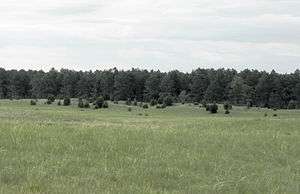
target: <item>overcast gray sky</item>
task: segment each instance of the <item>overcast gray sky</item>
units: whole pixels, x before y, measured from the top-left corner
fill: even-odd
[[[221,67],[238,69],[251,68],[269,70],[274,69],[280,72],[291,72],[300,67],[300,0],[294,0],[1,0],[0,7],[0,66],[9,69],[43,69],[47,70],[51,67],[89,70],[104,69],[115,67],[126,69],[133,67],[152,69],[159,69],[166,71],[173,69],[178,69],[182,71],[190,71],[198,67],[209,68],[217,68]]]

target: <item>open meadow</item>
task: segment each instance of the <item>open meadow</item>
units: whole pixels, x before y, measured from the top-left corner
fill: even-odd
[[[178,105],[164,109],[132,107],[132,111],[128,112],[128,108],[124,103],[117,104],[109,103],[109,108],[96,110],[90,109],[79,109],[75,103],[71,106],[45,105],[41,99],[36,106],[30,106],[29,100],[1,100],[0,105],[0,193],[124,193],[132,194],[171,193],[185,194],[190,193],[266,194],[277,193],[295,194],[300,193],[300,111],[294,110],[272,110],[253,108],[249,110],[244,107],[234,107],[230,115],[225,115],[221,104],[218,114],[210,114],[198,106],[192,105]],[[272,116],[277,113],[277,117]]]

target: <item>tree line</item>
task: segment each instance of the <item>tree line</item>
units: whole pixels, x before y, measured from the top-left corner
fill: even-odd
[[[243,105],[276,108],[300,108],[300,71],[296,70],[294,73],[286,74],[281,74],[274,71],[268,72],[248,69],[238,72],[233,69],[197,69],[189,73],[184,73],[176,70],[168,72],[142,70],[138,69],[125,70],[119,70],[115,68],[101,71],[76,71],[65,69],[58,70],[52,69],[48,72],[28,70],[6,70],[0,67],[0,99],[7,99],[46,98],[53,96],[60,99],[65,97],[90,99],[102,96],[106,100],[118,101],[121,100],[134,100],[148,102],[152,100],[159,100],[167,97],[171,98],[176,102],[220,103],[229,102],[235,105]]]

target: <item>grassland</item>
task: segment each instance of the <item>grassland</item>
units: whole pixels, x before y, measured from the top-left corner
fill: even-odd
[[[56,105],[45,105],[40,101],[37,106],[30,106],[28,101],[23,100],[15,101],[4,101],[0,102],[0,193],[128,193],[132,194],[171,193],[202,193],[259,194],[278,193],[295,194],[300,193],[300,111],[277,111],[278,117],[273,117],[274,111],[254,108],[250,110],[241,107],[234,107],[231,115],[225,115],[221,109],[217,115],[209,114],[204,110],[192,105],[179,105],[162,110],[153,108],[145,110],[134,107],[131,113],[127,111],[127,106],[121,104],[117,105],[110,104],[110,108],[105,110],[81,110],[75,106],[65,107],[60,107]],[[263,117],[267,111],[269,117]]]

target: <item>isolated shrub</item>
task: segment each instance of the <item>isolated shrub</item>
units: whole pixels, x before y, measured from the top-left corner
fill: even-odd
[[[63,105],[65,106],[69,106],[71,103],[71,99],[69,97],[65,97],[63,101]]]
[[[204,100],[201,102],[203,107],[206,108],[207,106],[207,102]]]
[[[209,109],[210,113],[215,114],[218,112],[218,105],[215,103],[209,105]]]
[[[107,109],[105,108],[109,108],[108,102],[106,101],[104,101],[102,108]]]
[[[120,103],[116,100],[114,100],[113,102],[114,104],[118,104]]]
[[[160,96],[157,101],[158,104],[163,104],[164,102],[164,97],[162,96]]]
[[[30,105],[35,106],[37,104],[36,101],[37,100],[31,100],[30,103]]]
[[[206,110],[206,111],[210,111],[210,104],[208,104],[205,106]]]
[[[289,100],[288,107],[287,108],[291,110],[294,109],[298,108],[297,107],[297,102],[293,100],[291,100],[290,102]]]
[[[89,101],[85,101],[84,106],[84,108],[90,108],[90,104]]]
[[[47,101],[48,101],[52,102],[49,104],[53,104],[51,103],[55,101],[55,96],[53,95],[49,95],[47,99]]]
[[[138,104],[138,102],[135,98],[133,104],[135,106],[139,105]]]
[[[82,99],[80,98],[79,97],[78,104],[79,109],[80,108],[84,108],[84,103]]]
[[[180,104],[185,104],[188,100],[189,96],[186,90],[185,90],[181,91],[181,92],[178,97],[180,102],[182,103]]]
[[[157,100],[153,99],[150,101],[150,106],[154,106],[158,104]]]
[[[48,100],[44,103],[49,105],[52,104],[53,101],[49,99],[46,99]]]
[[[61,100],[59,100],[57,104],[59,106],[61,106]]]
[[[232,109],[232,105],[228,102],[225,102],[223,106],[224,108],[224,110],[231,110]]]
[[[199,106],[199,102],[195,102],[193,103],[195,106]]]
[[[132,102],[130,98],[128,98],[126,102],[126,105],[131,106],[132,104]]]
[[[132,110],[132,108],[130,107],[128,107],[128,111],[131,112]]]
[[[164,104],[167,106],[172,106],[173,104],[173,97],[169,95],[165,97],[163,103]]]
[[[104,103],[104,98],[101,96],[95,99],[97,100],[94,102],[95,108],[96,109],[102,108]]]
[[[143,107],[143,109],[148,109],[149,108],[148,104],[144,104]]]
[[[142,109],[143,105],[143,102],[140,102],[139,104],[139,108],[140,106]]]
[[[278,115],[277,114],[273,114],[273,117],[277,117]]]
[[[267,117],[269,115],[266,113],[265,112],[264,117]]]
[[[225,114],[230,114],[230,112],[231,111],[227,110],[226,109]]]
[[[249,110],[252,106],[253,108],[253,102],[250,100],[248,100],[247,103],[247,107]]]

